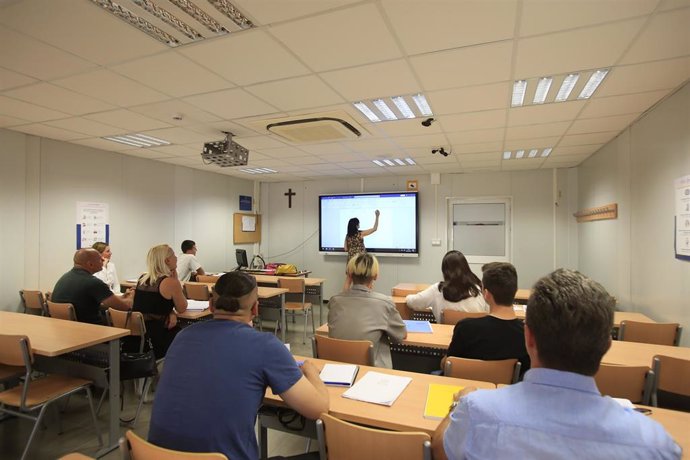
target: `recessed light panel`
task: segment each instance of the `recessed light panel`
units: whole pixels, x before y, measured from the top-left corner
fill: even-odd
[[[511,102],[511,107],[520,107],[526,105],[536,105],[586,99],[590,98],[608,74],[610,69],[598,69],[551,76],[547,76],[514,81]],[[550,90],[553,84],[560,85],[554,96]],[[529,94],[530,98],[525,101],[525,97]],[[578,83],[586,80],[587,84]],[[574,98],[573,94],[580,94]]]
[[[104,139],[135,147],[145,148],[159,146],[170,145],[171,143],[165,140],[138,133],[128,134],[124,135],[103,137]]]
[[[352,104],[372,122],[388,121],[392,121],[404,119],[411,119],[433,115],[424,95],[419,94],[404,96],[395,96],[388,98],[378,98],[371,100],[359,101]]]

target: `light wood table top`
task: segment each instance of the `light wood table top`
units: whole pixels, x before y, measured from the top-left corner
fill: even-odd
[[[295,279],[295,277],[254,274],[253,275],[258,283],[269,284],[277,284],[277,279]],[[323,278],[299,278],[305,280],[305,286],[320,286],[327,280]]]
[[[434,333],[409,333],[403,344],[424,347],[430,347],[447,349],[451,341],[454,327],[453,325],[433,324],[432,322],[431,326]],[[316,329],[316,334],[328,336],[328,325],[325,324]]]
[[[681,347],[661,345],[622,341],[612,341],[611,347],[602,359],[603,363],[627,365],[632,366],[643,366],[652,367],[653,357],[656,355],[664,355],[687,360],[690,360],[690,348],[686,347]]]
[[[288,292],[288,289],[282,288],[278,288],[266,287],[258,286],[258,295],[259,299],[265,299],[275,297]],[[191,320],[195,320],[213,314],[208,308],[200,311],[198,310],[189,311],[189,310],[182,313],[178,313],[177,316],[184,319]],[[214,283],[191,283],[194,284],[199,284],[214,285]]]
[[[429,284],[417,283],[399,283],[392,288],[391,293],[394,296],[400,297],[404,297],[409,294],[414,294],[422,291],[430,286]],[[518,289],[515,296],[515,301],[521,301],[526,302],[531,294],[531,289]]]
[[[682,458],[690,458],[690,413],[654,407],[637,405],[640,407],[645,407],[651,410],[650,418],[656,421],[662,425],[673,439],[679,444],[683,452]]]
[[[614,311],[614,327],[620,327],[620,322],[624,320],[630,321],[634,321],[650,323],[655,323],[654,320],[641,313],[634,312],[620,311]],[[517,317],[524,320],[526,315],[526,310],[523,305],[519,305],[515,307],[515,312]]]
[[[44,356],[51,357],[117,339],[130,334],[130,330],[51,318],[19,313],[0,311],[0,334],[19,334],[28,336],[34,353]]]
[[[390,430],[401,431],[422,431],[432,434],[441,420],[426,419],[423,415],[429,384],[433,383],[450,385],[471,386],[486,389],[495,389],[495,385],[491,383],[409,372],[360,365],[357,380],[361,379],[369,371],[408,377],[413,379],[391,407],[385,406],[348,399],[341,396],[348,388],[329,386],[330,400],[330,414],[344,420]],[[268,389],[264,401],[273,405],[284,405],[281,399]],[[295,356],[297,360],[307,359],[313,362],[320,370],[325,363],[334,362],[318,359]]]

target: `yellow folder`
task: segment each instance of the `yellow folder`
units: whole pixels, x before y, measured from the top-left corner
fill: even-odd
[[[424,417],[430,419],[443,419],[448,414],[450,406],[453,400],[453,395],[459,391],[463,390],[463,386],[454,385],[430,384],[429,386],[424,413]]]

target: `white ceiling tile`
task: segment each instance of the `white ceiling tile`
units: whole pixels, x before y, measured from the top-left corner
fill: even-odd
[[[480,45],[410,57],[411,65],[420,79],[424,90],[434,90],[489,83],[510,80],[513,44],[511,40],[505,42]]]
[[[203,164],[200,159],[194,159],[187,157],[161,157],[160,161],[171,164],[175,165],[184,166],[198,166],[199,164]],[[218,168],[216,165],[208,165],[203,169],[207,169],[211,172],[219,172],[215,169]],[[219,168],[219,170],[223,168]]]
[[[522,170],[537,169],[543,163],[544,159],[540,158],[536,158],[532,159],[526,158],[528,159],[508,160],[503,160],[501,166],[501,170],[505,171]]]
[[[286,160],[293,165],[309,165],[320,164],[324,162],[318,156],[309,155],[307,156],[291,157]]]
[[[131,107],[130,110],[173,125],[186,126],[219,122],[220,118],[205,111],[191,104],[175,99],[156,103]],[[180,120],[174,119],[181,116]],[[192,127],[189,129],[196,129]]]
[[[108,102],[115,105],[125,107],[150,103],[165,100],[170,97],[132,80],[107,70],[103,69],[81,74],[54,81],[55,85],[70,89],[78,93]]]
[[[287,111],[301,109],[325,106],[344,102],[342,98],[325,84],[317,76],[305,76],[246,87],[245,89],[251,93],[283,111]]]
[[[332,162],[357,162],[362,160],[362,155],[350,152],[346,152],[334,154],[330,154],[318,152],[317,151],[316,155],[325,160]]]
[[[192,159],[188,157],[173,157],[167,153],[158,152],[152,149],[137,148],[123,151],[121,153],[140,158],[155,160],[172,159],[174,158],[187,160],[183,162],[177,164],[190,164],[201,164],[200,158]]]
[[[185,144],[198,143],[198,152],[200,153],[204,142],[206,141],[206,136],[196,132],[180,127],[174,127],[172,128],[167,128],[145,131],[144,134],[164,140],[174,144]]]
[[[465,161],[461,159],[460,163],[463,169],[463,170],[472,171],[490,170],[495,169],[497,170],[500,169],[501,161],[500,159],[485,160],[471,161]]]
[[[458,160],[463,164],[467,163],[483,161],[500,161],[502,158],[502,152],[490,152],[488,153],[466,154],[458,155]]]
[[[387,62],[361,66],[352,68],[329,72],[325,72],[319,75],[347,100],[353,102],[362,99],[368,99],[389,96],[410,94],[419,92],[421,89],[407,63],[403,60],[396,60]]]
[[[503,141],[505,133],[505,128],[493,128],[489,129],[457,132],[453,133],[447,133],[447,138],[454,146],[460,144],[469,144],[484,143],[496,141]]]
[[[570,101],[568,102],[556,103],[518,107],[509,109],[508,114],[508,126],[516,126],[565,121],[575,119],[587,101]]]
[[[585,155],[590,155],[595,152],[599,150],[604,144],[594,144],[592,145],[563,146],[560,145],[554,148],[551,154],[550,153],[550,158],[562,156]]]
[[[438,146],[444,146],[448,144],[447,138],[442,134],[426,134],[428,135],[414,136],[401,136],[394,139],[395,143],[400,146],[407,149],[412,148],[430,148]]]
[[[520,35],[524,36],[541,34],[561,30],[587,26],[645,15],[651,13],[657,4],[657,0],[628,0],[624,1],[616,0],[599,0],[595,1],[565,0],[552,1],[546,0],[523,0],[520,24]]]
[[[523,149],[527,150],[534,148],[542,148],[553,147],[557,144],[560,139],[560,136],[555,136],[551,137],[543,137],[526,139],[508,140],[504,143],[505,150],[509,150],[511,151]]]
[[[498,83],[496,84],[428,92],[427,97],[432,110],[435,115],[439,115],[479,111],[505,108],[509,106],[512,87],[512,83]]]
[[[374,4],[362,5],[270,27],[269,32],[283,42],[313,70],[322,71],[376,62],[400,57],[401,53],[395,41],[388,31],[386,24]],[[314,31],[306,34],[305,31]]]
[[[61,1],[25,0],[3,9],[0,21],[6,25],[82,58],[104,65],[162,51],[169,48],[89,1]]]
[[[529,38],[523,38],[518,41],[516,56],[515,73],[515,78],[525,78],[558,74],[574,71],[584,70],[610,66],[618,60],[644,23],[644,19],[636,19],[599,26],[591,27]]]
[[[620,131],[628,127],[638,116],[637,114],[628,114],[619,116],[585,119],[579,119],[574,121],[568,131],[568,135],[612,131]]]
[[[242,11],[256,19],[260,24],[265,25],[318,13],[350,4],[359,2],[361,0],[292,0],[288,2],[281,0],[235,0],[234,2],[239,8]]]
[[[501,142],[490,142],[486,143],[466,144],[452,145],[452,151],[456,154],[460,155],[461,154],[477,153],[490,152],[497,152],[502,151],[503,143]]]
[[[503,40],[512,38],[515,27],[517,0],[492,1],[437,1],[420,3],[396,0],[384,0],[382,4],[397,36],[406,52],[410,55]]]
[[[74,115],[81,115],[94,112],[105,111],[114,108],[114,106],[96,99],[76,93],[72,91],[47,83],[39,83],[32,85],[7,91],[2,94],[21,100],[64,112]]]
[[[355,152],[365,153],[376,153],[390,151],[394,151],[397,147],[387,139],[357,139],[359,140],[343,142],[341,143]]]
[[[305,152],[297,148],[293,147],[289,147],[285,147],[266,149],[260,149],[259,152],[271,158],[278,159],[285,159],[305,156]]]
[[[129,132],[139,132],[147,130],[158,129],[171,126],[161,121],[153,119],[125,109],[120,109],[111,111],[88,115],[84,118],[125,129]]]
[[[67,114],[25,102],[0,95],[0,114],[33,122],[38,122],[62,118],[68,118]]]
[[[607,76],[596,92],[596,96],[600,97],[650,91],[655,90],[676,88],[690,78],[690,57],[632,65],[615,67]]]
[[[430,126],[425,126],[421,124],[427,117],[423,118],[411,119],[406,119],[394,121],[390,121],[375,123],[374,126],[377,132],[383,135],[390,136],[403,136],[420,135],[439,134],[443,132],[439,123],[434,123]]]
[[[65,119],[50,121],[43,123],[46,125],[75,132],[84,134],[90,136],[98,136],[98,137],[114,135],[125,133],[126,131],[121,128],[119,128],[94,121],[83,118],[69,118]]]
[[[265,135],[263,136],[256,136],[246,137],[238,136],[233,139],[236,142],[250,150],[255,150],[277,148],[282,148],[287,146],[273,135]]]
[[[591,99],[580,115],[581,118],[594,118],[625,114],[637,114],[642,113],[663,97],[667,95],[667,91],[656,91],[652,92],[640,93],[630,95],[614,96],[602,98],[595,97]]]
[[[502,127],[506,125],[506,110],[489,110],[480,112],[446,115],[441,115],[437,117],[438,121],[446,132],[454,132],[467,130],[484,129]]]
[[[205,67],[212,70],[226,79],[239,85],[243,85],[297,76],[306,74],[310,71],[272,37],[263,30],[249,30],[244,32],[191,45],[180,48],[179,52]]]
[[[277,112],[275,108],[245,91],[238,88],[188,97],[183,100],[222,118],[229,119],[248,117],[265,114],[269,114]]]
[[[619,63],[624,64],[671,58],[690,55],[690,8],[671,11],[654,16]]]
[[[72,74],[95,67],[95,64],[63,51],[1,26],[0,27],[0,52],[3,67],[32,77],[45,80]]]
[[[682,7],[686,7],[690,6],[690,0],[662,0],[656,10],[663,11]]]
[[[31,123],[29,122],[31,121],[0,114],[0,126],[3,127],[8,127],[18,125],[27,124]]]
[[[506,139],[514,140],[515,139],[525,139],[538,137],[557,136],[563,135],[571,124],[571,122],[567,121],[563,122],[524,126],[518,126],[508,127],[506,130]]]
[[[0,91],[11,88],[26,85],[32,83],[36,81],[35,79],[6,69],[0,68]]]
[[[16,126],[11,129],[29,134],[57,140],[72,140],[87,137],[83,134],[69,131],[40,124],[33,124],[29,125]]]
[[[314,144],[304,145],[299,148],[304,151],[311,154],[318,155],[337,155],[352,154],[352,152],[340,143],[324,143],[322,144]]]
[[[559,165],[565,163],[573,163],[578,164],[591,156],[591,153],[583,153],[585,154],[566,155],[558,156],[550,155],[545,161],[545,165]]]
[[[170,145],[158,147],[150,148],[146,150],[157,152],[162,154],[166,157],[195,157],[192,159],[198,160],[201,155],[202,149],[201,143],[196,148],[188,146],[182,145]]]
[[[95,148],[102,150],[109,151],[115,151],[118,147],[123,145],[114,142],[99,138],[89,138],[87,139],[82,139],[71,141],[71,143],[82,145]]]
[[[179,97],[209,92],[232,87],[233,84],[173,51],[168,52],[118,65],[110,69],[171,96]]]
[[[588,145],[603,144],[609,141],[619,134],[619,131],[611,131],[607,132],[569,135],[563,137],[558,145],[561,146]]]

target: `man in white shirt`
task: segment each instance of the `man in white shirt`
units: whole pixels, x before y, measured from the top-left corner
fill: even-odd
[[[185,240],[181,245],[182,253],[178,256],[177,267],[178,278],[182,282],[190,281],[192,274],[195,278],[198,275],[204,275],[205,272],[196,258],[197,249],[195,241],[190,240]]]

